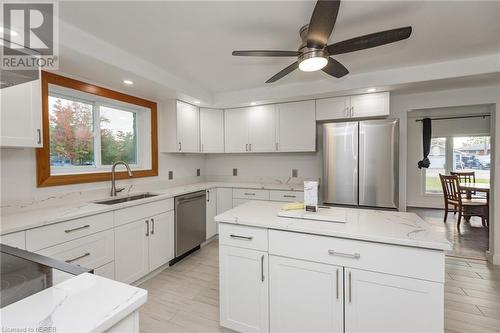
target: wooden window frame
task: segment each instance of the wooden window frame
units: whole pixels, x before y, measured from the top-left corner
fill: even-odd
[[[129,177],[126,171],[116,172],[116,179],[138,178],[158,176],[158,141],[157,118],[157,103],[140,98],[115,91],[95,85],[76,80],[52,73],[42,71],[41,76],[42,109],[43,147],[36,149],[37,187],[43,187],[106,181],[111,180],[111,172],[103,172],[57,175],[51,175],[50,164],[50,146],[49,113],[48,96],[49,98],[49,84],[52,84],[99,96],[135,105],[150,109],[151,115],[151,169],[133,170],[133,176]]]

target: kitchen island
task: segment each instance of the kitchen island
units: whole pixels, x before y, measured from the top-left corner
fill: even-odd
[[[274,202],[254,202],[241,205],[217,216],[215,220],[219,222],[220,270],[220,320],[222,326],[238,331],[269,332],[442,332],[444,323],[444,251],[452,248],[444,235],[434,231],[430,225],[413,213],[347,208],[332,208],[319,210],[321,215],[328,215],[337,222],[330,222],[277,216],[283,204]]]

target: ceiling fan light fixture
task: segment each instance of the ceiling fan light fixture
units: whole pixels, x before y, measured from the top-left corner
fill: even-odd
[[[327,65],[328,61],[326,58],[320,57],[312,57],[314,58],[309,58],[304,60],[299,63],[299,69],[306,72],[311,72],[319,70],[323,68]]]

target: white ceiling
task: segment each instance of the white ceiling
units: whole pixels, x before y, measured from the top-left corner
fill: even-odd
[[[265,87],[268,78],[295,60],[294,58],[247,58],[230,56],[233,49],[297,49],[300,41],[298,29],[308,23],[315,1],[161,1],[151,2],[139,1],[117,2],[72,1],[60,3],[59,11],[60,19],[110,44],[202,89],[211,94]],[[382,70],[472,57],[500,52],[500,2],[456,1],[342,1],[338,20],[329,42],[334,42],[369,33],[409,25],[413,26],[413,33],[409,40],[368,50],[342,55],[335,57],[349,69],[352,75]],[[90,61],[76,52],[66,52],[61,47],[61,69],[77,76],[86,77],[93,68]],[[337,81],[320,72],[307,73],[297,71],[272,85],[277,86],[322,80]],[[75,38],[69,31],[60,30],[61,43]],[[118,66],[109,73],[119,71],[128,69]],[[105,70],[101,63],[100,70]]]

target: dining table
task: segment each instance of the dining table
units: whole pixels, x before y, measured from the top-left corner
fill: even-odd
[[[490,184],[488,183],[466,182],[462,182],[458,184],[460,190],[465,192],[467,200],[468,199],[472,199],[472,195],[478,192],[480,192],[485,193],[486,197],[486,201],[489,205],[489,200]],[[486,215],[486,219],[489,224],[489,209],[485,209],[487,210],[483,213]],[[470,220],[470,216],[469,215],[466,219],[466,220]]]

